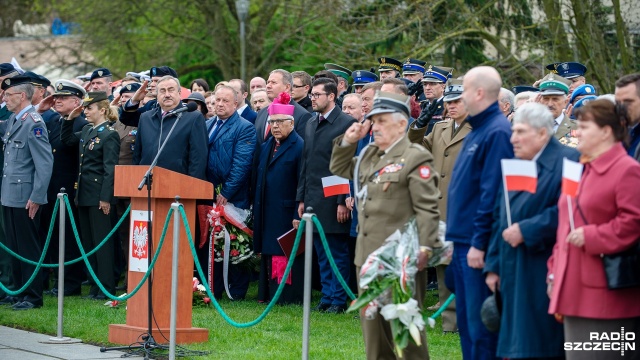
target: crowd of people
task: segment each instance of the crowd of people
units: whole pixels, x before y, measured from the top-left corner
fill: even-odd
[[[282,278],[287,259],[277,238],[299,226],[302,215],[310,206],[323,226],[330,253],[341,276],[359,293],[358,274],[368,255],[411,218],[416,217],[420,245],[414,297],[422,308],[428,288],[438,288],[439,302],[429,310],[436,310],[454,292],[455,298],[442,313],[444,333],[458,333],[464,359],[612,359],[618,353],[565,351],[567,343],[590,342],[590,332],[640,331],[640,285],[619,289],[609,288],[602,257],[637,248],[640,237],[640,166],[640,74],[625,75],[616,82],[615,94],[597,95],[595,87],[587,83],[587,67],[574,61],[547,65],[548,74],[532,85],[505,87],[498,70],[483,65],[456,77],[453,69],[410,58],[403,62],[382,56],[376,73],[328,63],[318,73],[273,69],[266,78],[232,79],[210,86],[205,79],[195,79],[184,89],[175,70],[165,65],[117,79],[104,67],[85,75],[53,82],[40,75],[0,63],[0,131],[4,143],[0,240],[15,252],[35,262],[40,258],[57,194],[63,187],[71,200],[85,251],[93,249],[112,229],[129,204],[128,199],[114,197],[115,165],[150,165],[162,147],[157,166],[211,182],[217,190],[212,199],[202,199],[206,204],[253,209],[253,250],[261,256],[258,276],[237,265],[229,267],[227,292],[234,300],[245,299],[250,280],[258,278],[258,302],[270,302],[280,282],[286,282],[279,304],[301,304],[304,263],[296,257],[289,278]],[[115,293],[127,266],[129,229],[125,225],[89,262],[107,291]],[[313,249],[322,297],[313,310],[327,314],[341,314],[347,309],[347,293],[333,271],[316,229]],[[394,359],[398,356],[389,323],[382,316],[360,316],[367,359]],[[537,168],[537,191],[505,191],[501,160],[514,159],[534,161]],[[0,281],[12,290],[25,286],[35,268],[0,251]],[[20,311],[41,307],[50,279],[44,276],[15,297],[0,293],[0,302]],[[89,299],[106,299],[79,264],[65,267],[65,296],[80,295],[83,280],[90,283]],[[575,197],[561,196],[564,160],[583,163],[584,168]],[[480,309],[487,298],[500,294],[499,330],[486,326]],[[451,264],[427,269],[427,259],[446,240],[454,243]],[[336,175],[350,180],[350,193],[328,194],[324,181]],[[420,344],[410,343],[402,355],[409,359],[429,359],[425,331]],[[79,251],[67,222],[65,258],[78,258]],[[215,263],[214,295],[221,298],[224,290],[220,263]],[[47,260],[56,262],[56,246],[51,244]],[[438,237],[438,228],[446,223],[446,236]],[[210,261],[202,247],[199,261]],[[194,112],[183,108],[194,102]]]

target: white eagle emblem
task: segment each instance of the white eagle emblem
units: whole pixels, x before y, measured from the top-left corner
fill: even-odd
[[[147,258],[147,254],[148,250],[147,248],[148,244],[148,232],[146,224],[138,223],[135,227],[133,233],[133,244],[135,248],[133,249],[132,254],[135,257],[139,259]]]

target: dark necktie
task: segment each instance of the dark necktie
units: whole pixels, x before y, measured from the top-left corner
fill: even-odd
[[[326,120],[323,115],[320,115],[319,118],[319,124],[320,124],[324,121]]]
[[[214,140],[222,125],[222,120],[220,119],[218,119],[215,124],[215,128],[212,133],[210,137],[210,141],[212,141]]]

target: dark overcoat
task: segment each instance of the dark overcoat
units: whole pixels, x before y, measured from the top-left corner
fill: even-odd
[[[277,242],[277,238],[293,228],[292,224],[293,218],[298,219],[296,195],[300,170],[300,161],[304,146],[303,140],[294,130],[281,143],[276,152],[272,157],[275,139],[271,137],[261,146],[258,155],[258,163],[255,188],[254,207],[254,243],[255,251],[267,255],[285,255]]]
[[[502,189],[497,195],[493,227],[484,271],[497,273],[500,277],[500,287],[503,305],[497,355],[503,358],[535,358],[563,356],[563,326],[548,314],[549,300],[546,290],[547,261],[551,254],[556,240],[556,231],[558,224],[558,209],[557,205],[561,190],[563,158],[578,162],[579,153],[574,149],[562,145],[554,138],[552,138],[537,160],[538,178],[536,193],[523,192],[509,192],[512,223],[518,223],[525,242],[514,248],[502,238],[502,232],[508,227],[504,195]]]

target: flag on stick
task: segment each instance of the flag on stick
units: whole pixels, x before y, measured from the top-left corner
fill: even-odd
[[[583,165],[577,162],[572,161],[564,158],[563,162],[562,185],[562,194],[568,196],[572,197],[576,197],[578,188],[578,185],[580,181],[583,169]]]
[[[526,191],[532,193],[536,193],[537,181],[537,167],[535,161],[514,159],[503,159],[501,161],[503,176],[503,180],[505,183],[505,189],[508,191]]]
[[[322,181],[324,196],[327,197],[344,194],[350,194],[349,180],[338,176],[328,176],[321,179]]]

